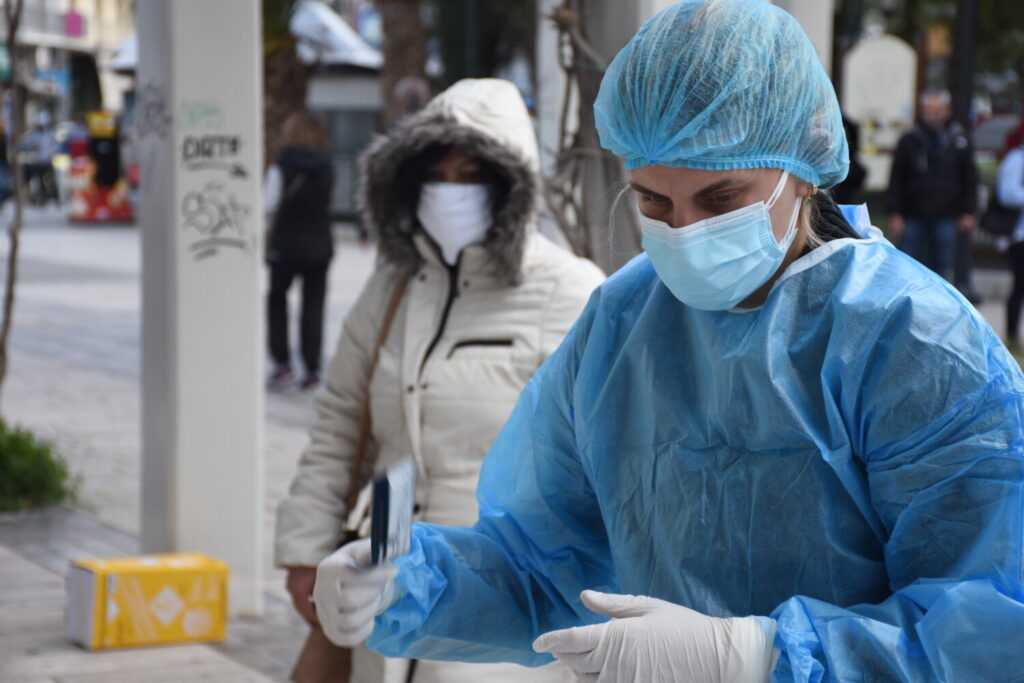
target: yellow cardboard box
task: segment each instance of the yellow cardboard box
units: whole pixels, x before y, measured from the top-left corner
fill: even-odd
[[[89,649],[103,649],[187,642],[221,641],[226,637],[228,566],[223,562],[198,553],[169,554],[79,561],[72,563],[67,579],[67,634],[71,640]]]

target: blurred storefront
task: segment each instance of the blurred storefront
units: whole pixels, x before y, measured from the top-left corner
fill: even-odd
[[[83,121],[87,112],[102,109],[117,111],[121,108],[123,95],[131,86],[130,80],[114,72],[108,64],[123,40],[134,31],[133,0],[25,0],[19,33],[21,48],[20,61],[26,65],[18,74],[19,80],[29,91],[29,121],[38,111],[47,110],[57,122],[73,120]]]
[[[124,169],[121,160],[118,119],[112,112],[94,111],[86,115],[86,126],[71,133],[69,139],[70,168],[68,174],[68,216],[71,221],[83,223],[108,222],[127,222],[133,220],[133,211],[129,196],[130,186],[124,175]]]

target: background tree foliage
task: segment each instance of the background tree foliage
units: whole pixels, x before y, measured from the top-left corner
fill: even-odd
[[[289,22],[298,0],[262,0],[263,60],[264,86],[264,145],[265,163],[269,165],[280,151],[276,142],[279,138],[282,125],[289,115],[304,108],[311,68],[300,61],[296,54],[296,42],[289,29]]]
[[[936,28],[944,28],[952,38],[956,36],[959,6],[968,1],[976,3],[978,12],[978,29],[974,41],[977,90],[991,95],[997,109],[1009,106],[1020,109],[1024,91],[1024,1],[1013,0],[837,0],[835,7],[835,31],[837,54],[854,43],[864,30],[865,22],[873,16],[882,20],[885,30],[917,46],[928,32]],[[952,63],[943,63],[927,72],[929,86],[946,86],[952,76]],[[1005,90],[986,92],[986,84],[1003,83],[1008,86]],[[1006,79],[1007,72],[1014,74],[1014,78]]]
[[[532,65],[535,52],[537,9],[535,0],[519,0],[512,2],[505,0],[430,0],[435,8],[437,23],[435,29],[440,55],[446,67],[437,84],[440,90],[462,78],[490,76],[512,61],[518,53],[526,57]],[[470,3],[476,6],[471,12]],[[470,35],[471,29],[476,35]]]
[[[376,0],[376,6],[380,12],[384,39],[383,51],[384,55],[384,64],[380,75],[383,100],[385,104],[384,121],[388,125],[399,116],[398,108],[393,96],[395,86],[404,76],[425,77],[426,69],[426,34],[422,19],[422,7],[421,0]]]

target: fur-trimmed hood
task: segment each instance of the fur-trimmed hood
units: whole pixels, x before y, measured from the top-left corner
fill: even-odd
[[[396,195],[395,179],[403,162],[432,145],[443,144],[457,146],[501,168],[511,183],[507,199],[499,209],[484,245],[496,277],[514,284],[521,279],[523,255],[527,238],[533,230],[540,185],[538,173],[539,157],[535,134],[527,110],[517,89],[512,83],[498,79],[466,79],[458,82],[432,100],[425,109],[400,122],[385,135],[377,136],[360,158],[359,206],[368,228],[378,234],[380,260],[413,271],[424,259],[412,239],[420,229],[415,214],[416,202]]]

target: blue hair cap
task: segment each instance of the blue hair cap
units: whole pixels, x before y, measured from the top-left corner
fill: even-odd
[[[594,107],[601,146],[626,160],[626,169],[655,165],[710,170],[780,168],[825,189],[844,180],[849,167],[849,154],[838,102],[832,85],[808,37],[791,14],[763,0],[685,0],[662,11],[647,21],[614,59],[605,74]]]

